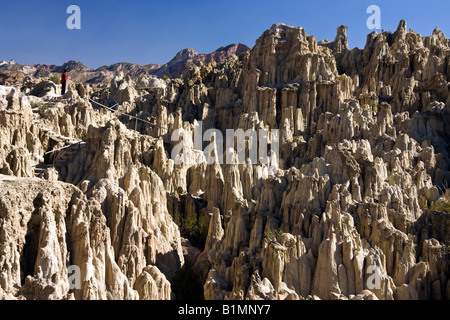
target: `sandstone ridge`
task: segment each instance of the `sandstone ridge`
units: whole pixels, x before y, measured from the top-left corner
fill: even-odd
[[[408,30],[404,20],[395,32],[369,33],[364,49],[349,49],[345,25],[338,28],[334,42],[318,41],[302,28],[278,23],[262,34],[251,50],[229,57],[221,63],[209,60],[194,66],[181,78],[164,80],[144,77],[137,82],[126,74],[113,78],[106,88],[96,89],[85,83],[70,83],[67,94],[59,96],[59,84],[28,78],[19,83],[0,87],[0,299],[181,299],[182,275],[194,273],[201,288],[201,298],[214,300],[235,299],[266,300],[387,300],[450,299],[449,245],[450,210],[450,97],[450,42],[438,28],[428,37]],[[171,139],[173,133],[182,128],[188,133],[184,142],[193,152],[195,130],[201,121],[203,130],[279,130],[279,157],[275,166],[247,159],[241,164],[230,150],[232,164],[176,163],[171,155],[178,142]],[[80,288],[69,287],[69,266],[79,266],[81,275]]]

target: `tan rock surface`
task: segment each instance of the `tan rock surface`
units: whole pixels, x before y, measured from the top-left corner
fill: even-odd
[[[278,23],[262,34],[251,51],[227,59],[223,64],[205,63],[194,67],[182,78],[138,88],[126,74],[113,79],[107,88],[94,89],[84,84],[73,84],[64,98],[55,95],[57,87],[48,82],[29,79],[19,86],[0,88],[0,299],[170,299],[175,297],[173,277],[185,265],[198,274],[205,299],[331,299],[350,300],[449,299],[449,252],[450,151],[449,41],[438,28],[427,38],[407,29],[403,20],[395,33],[370,33],[365,48],[349,50],[345,25],[338,28],[334,42],[318,41],[302,28]],[[202,120],[203,133],[214,128],[225,134],[227,129],[280,130],[278,163],[252,163],[248,153],[240,164],[235,151],[223,149],[231,163],[207,165],[203,150],[195,150],[195,130]],[[179,163],[171,156],[179,141],[170,139],[177,129],[184,129],[185,162]],[[69,265],[80,267],[81,289],[69,289]],[[91,100],[142,120],[114,113]],[[51,155],[43,153],[77,143]],[[268,142],[272,146],[277,142],[271,132]],[[203,141],[202,149],[212,142]],[[151,85],[146,77],[141,82]]]

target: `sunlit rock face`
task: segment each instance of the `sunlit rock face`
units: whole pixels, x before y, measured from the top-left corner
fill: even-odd
[[[171,80],[144,76],[137,82],[124,72],[100,89],[85,83],[70,83],[65,97],[58,96],[59,87],[51,82],[29,78],[20,83],[0,87],[0,299],[168,299],[181,298],[180,285],[194,273],[192,288],[201,288],[197,298],[270,300],[277,299],[343,299],[348,300],[449,299],[450,157],[449,41],[438,28],[427,38],[407,29],[403,20],[395,33],[370,33],[365,48],[349,50],[345,25],[338,28],[334,42],[318,41],[302,28],[278,23],[262,34],[252,49],[219,62],[206,60],[191,68],[182,78]],[[239,142],[226,147],[226,130],[253,132],[260,139],[243,142],[244,149],[265,144],[272,158],[252,157],[248,149],[239,157]],[[189,49],[178,58],[197,56]]]

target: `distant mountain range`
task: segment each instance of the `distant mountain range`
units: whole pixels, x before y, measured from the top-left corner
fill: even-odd
[[[0,84],[10,84],[19,82],[27,76],[31,76],[37,78],[46,78],[50,77],[54,74],[62,73],[64,69],[68,69],[71,81],[83,82],[95,84],[104,83],[108,82],[120,73],[130,76],[133,80],[137,81],[145,75],[153,75],[161,78],[165,76],[172,78],[177,78],[183,76],[189,69],[189,67],[200,62],[206,62],[215,61],[218,63],[224,63],[225,59],[234,54],[238,56],[242,53],[250,49],[246,45],[239,43],[220,48],[209,54],[200,54],[192,49],[186,49],[182,50],[169,62],[163,65],[154,64],[150,64],[143,66],[137,64],[124,62],[92,69],[85,66],[82,62],[72,61],[65,63],[61,66],[44,64],[28,65],[17,64],[14,60],[6,61],[0,61]]]
[[[243,44],[239,43],[220,48],[209,54],[200,54],[192,49],[185,49],[179,52],[170,62],[151,71],[151,74],[161,77],[166,75],[172,78],[176,78],[182,76],[188,69],[190,65],[195,64],[201,61],[207,63],[211,61],[215,61],[218,63],[223,63],[230,56],[234,54],[238,56],[242,53],[250,49],[250,48]]]

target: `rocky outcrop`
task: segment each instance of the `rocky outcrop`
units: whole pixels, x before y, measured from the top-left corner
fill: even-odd
[[[6,109],[1,110],[2,151],[10,155],[3,157],[3,173],[9,176],[1,176],[1,223],[4,227],[0,244],[2,248],[2,264],[8,272],[2,274],[2,297],[10,298],[45,299],[172,299],[169,278],[184,265],[184,261],[179,230],[168,213],[166,203],[166,193],[160,178],[148,168],[148,150],[154,139],[130,132],[114,116],[94,107],[80,96],[88,93],[81,85],[74,89],[74,98],[60,102],[49,108],[45,116],[33,112],[29,98],[35,103],[45,102],[45,98],[31,98],[19,93],[11,88],[5,100]],[[53,163],[53,168],[46,169],[48,179],[68,182],[47,182],[34,178],[33,163],[38,164],[45,161],[41,156],[49,149],[54,150],[83,135],[85,143],[76,154],[62,162]],[[72,290],[69,286],[71,265],[79,268],[80,288]],[[103,127],[92,126],[88,123],[94,123]],[[128,153],[132,148],[136,153]]]
[[[122,62],[111,65],[104,66],[94,69],[87,67],[81,62],[71,60],[60,66],[43,64],[27,65],[18,64],[13,61],[4,61],[0,62],[0,85],[10,85],[22,82],[27,76],[31,76],[37,79],[54,79],[58,82],[61,74],[64,70],[68,70],[69,81],[76,82],[81,82],[93,85],[108,85],[110,81],[122,74],[129,76],[134,82],[138,82],[142,77],[151,76],[162,78],[165,76],[173,79],[182,77],[187,72],[191,66],[203,63],[208,63],[213,61],[219,64],[224,63],[227,58],[233,55],[237,56],[251,49],[242,43],[225,46],[207,54],[200,54],[192,49],[186,49],[179,51],[174,58],[164,65],[152,64],[142,65],[131,63]]]
[[[229,60],[224,69],[233,71],[220,76],[220,89],[208,89],[209,102],[215,106],[199,119],[213,122],[212,127],[222,129],[277,128],[281,130],[280,170],[276,176],[251,179],[262,168],[254,164],[249,172],[245,164],[235,169],[232,164],[226,166],[223,210],[225,234],[220,246],[209,252],[210,271],[205,280],[205,294],[210,299],[232,298],[277,299],[311,298],[330,299],[428,299],[443,295],[448,278],[448,260],[443,256],[433,256],[431,265],[422,254],[423,242],[439,236],[440,246],[446,244],[440,227],[433,228],[432,234],[422,229],[423,237],[417,239],[413,225],[427,214],[423,209],[441,199],[448,183],[447,127],[449,119],[447,96],[432,93],[441,82],[433,82],[424,96],[420,91],[427,63],[418,65],[414,71],[400,68],[399,55],[411,57],[421,50],[436,52],[434,65],[440,66],[448,53],[448,41],[441,39],[437,30],[431,37],[422,37],[412,32],[403,33],[404,21],[391,39],[386,39],[387,34],[371,34],[364,50],[348,50],[345,27],[340,27],[335,41],[330,44],[318,43],[302,29],[280,24],[265,32],[250,53],[241,60]],[[202,75],[206,68],[192,72],[202,78],[193,87],[200,93],[203,87],[216,88],[218,83]],[[425,270],[435,263],[445,277],[437,282]],[[433,67],[442,79],[447,79],[446,69]],[[219,93],[227,92],[227,102],[216,101]],[[405,106],[407,91],[411,99],[419,102]],[[421,74],[421,81],[408,82],[415,74]],[[402,41],[408,43],[406,51],[400,51]],[[300,243],[303,249],[294,249],[291,243]],[[392,57],[392,68],[385,64]],[[297,237],[286,243],[286,237]],[[420,97],[433,96],[430,101]],[[385,50],[377,49],[371,41]]]
[[[2,194],[0,210],[1,214],[2,232],[0,243],[2,254],[2,277],[1,289],[6,298],[11,297],[35,299],[135,299],[137,295],[115,261],[105,217],[98,202],[89,200],[74,186],[58,182],[44,182],[39,179],[10,177],[1,175],[0,179]],[[72,265],[79,267],[79,287],[69,288],[68,273]]]
[[[208,63],[213,61],[219,64],[224,63],[227,58],[233,55],[239,56],[239,55],[251,49],[245,45],[240,43],[238,44],[232,44],[225,47],[222,47],[209,54],[201,54],[190,48],[182,50],[168,63],[150,72],[150,74],[157,76],[161,78],[165,75],[171,78],[178,78],[183,76],[188,71],[191,66],[201,63]]]
[[[199,276],[205,299],[308,299],[375,300],[448,299],[450,287],[448,245],[450,164],[448,150],[450,135],[448,41],[438,28],[427,38],[407,29],[403,20],[395,33],[371,33],[364,49],[349,49],[345,26],[339,27],[334,42],[318,41],[302,28],[278,23],[262,34],[251,51],[229,57],[221,65],[213,61],[192,67],[183,78],[164,81],[146,77],[138,82],[125,75],[113,79],[107,88],[96,90],[83,84],[72,84],[67,95],[61,98],[47,92],[50,85],[29,80],[24,94],[9,86],[0,89],[0,170],[9,176],[0,178],[0,223],[5,226],[0,237],[1,252],[0,295],[7,298],[144,299],[168,299],[176,297],[176,273],[185,265]],[[226,130],[249,130],[266,139],[269,156],[252,159],[249,151],[243,153],[226,145]],[[82,291],[69,289],[67,264],[80,266]],[[53,164],[44,173],[45,182],[34,178],[33,164]],[[43,153],[65,146],[75,138],[78,145],[42,159]],[[196,54],[189,50],[176,57],[177,64]],[[264,142],[246,139],[245,146],[264,146]],[[37,107],[50,102],[49,108]]]

